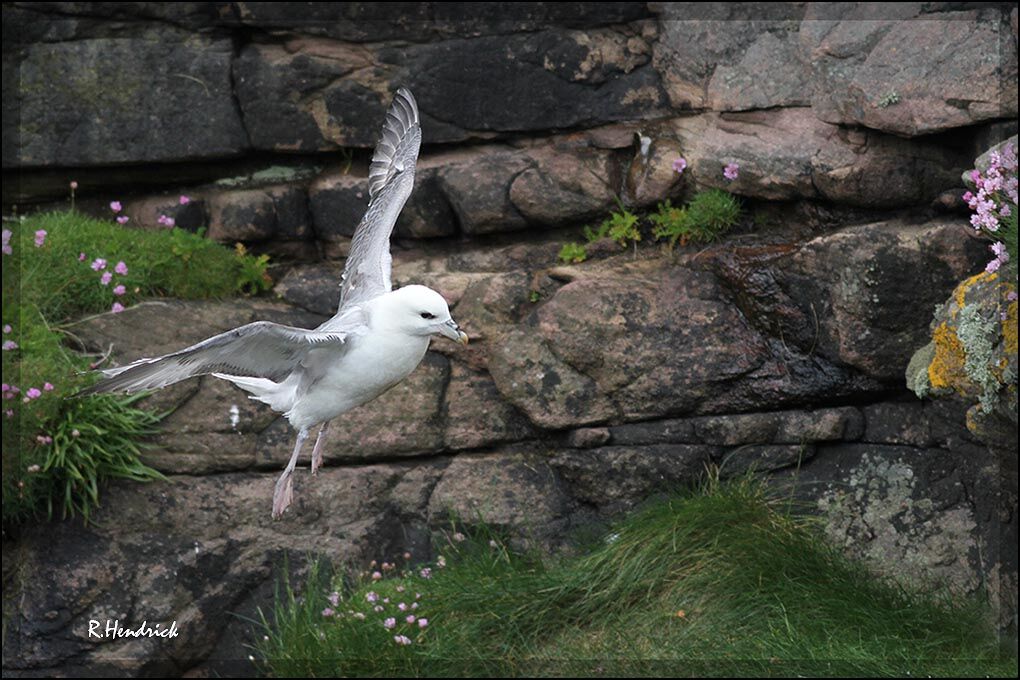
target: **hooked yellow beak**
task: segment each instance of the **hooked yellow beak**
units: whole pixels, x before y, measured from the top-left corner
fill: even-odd
[[[439,333],[448,338],[460,344],[467,345],[469,340],[467,334],[460,330],[458,326],[452,319],[438,327]]]

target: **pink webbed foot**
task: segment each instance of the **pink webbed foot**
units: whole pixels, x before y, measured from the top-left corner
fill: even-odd
[[[288,469],[281,475],[276,484],[274,494],[272,515],[274,519],[279,519],[292,502],[293,494],[293,471]]]
[[[293,494],[293,472],[302,446],[307,436],[307,430],[303,429],[298,432],[296,444],[287,466],[277,482],[274,490],[273,507],[272,515],[274,519],[279,519],[292,502]]]

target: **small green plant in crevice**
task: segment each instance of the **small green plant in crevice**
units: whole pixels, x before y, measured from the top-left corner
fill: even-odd
[[[597,229],[593,230],[589,227],[585,227],[584,233],[589,244],[606,237],[610,238],[623,247],[636,243],[642,239],[638,225],[639,217],[621,206],[619,211],[612,212],[609,218],[603,221]]]
[[[737,198],[727,192],[715,189],[700,192],[684,207],[674,207],[669,200],[660,204],[657,211],[648,217],[653,225],[653,233],[657,238],[668,239],[671,248],[678,243],[682,246],[688,243],[707,243],[718,239],[736,224],[740,215],[740,204]]]
[[[587,246],[604,238],[610,238],[623,247],[633,244],[635,248],[641,237],[639,225],[639,217],[628,210],[618,200],[619,210],[613,212],[595,228],[586,225],[582,230],[587,243],[583,244],[572,242],[563,245],[559,253],[559,260],[567,264],[584,262],[587,258]]]
[[[567,264],[573,264],[580,263],[586,260],[587,256],[586,247],[582,244],[574,242],[563,244],[558,256],[559,260]]]
[[[481,528],[476,535],[447,534],[437,542],[434,562],[413,567],[406,553],[401,568],[393,563],[372,564],[358,579],[312,577],[299,597],[288,587],[256,634],[258,657],[268,674],[279,676],[493,676],[661,674],[664,668],[717,677],[773,675],[860,676],[1016,674],[1016,658],[1000,651],[987,609],[977,602],[915,592],[881,580],[825,542],[815,520],[791,514],[787,501],[770,497],[761,483],[746,479],[725,484],[711,478],[701,490],[669,496],[616,523],[601,539],[571,556],[557,559],[513,550],[508,541]]]
[[[41,214],[6,223],[3,232],[3,523],[8,528],[39,518],[75,515],[87,519],[99,500],[100,487],[105,479],[126,478],[141,481],[163,478],[158,472],[139,462],[140,440],[153,433],[160,416],[135,405],[139,397],[96,396],[80,399],[67,399],[92,381],[90,360],[66,347],[78,344],[70,323],[84,315],[106,312],[120,313],[144,297],[166,295],[184,298],[228,297],[239,292],[255,293],[270,287],[266,257],[255,258],[177,228],[155,231],[128,229],[119,201],[109,204],[117,220],[98,220],[73,212]]]

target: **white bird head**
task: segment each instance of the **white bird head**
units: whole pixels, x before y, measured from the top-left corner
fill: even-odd
[[[446,301],[439,293],[425,286],[419,285],[409,285],[377,298],[373,303],[372,326],[395,329],[414,336],[441,335],[462,344],[467,344],[468,337],[453,320]]]

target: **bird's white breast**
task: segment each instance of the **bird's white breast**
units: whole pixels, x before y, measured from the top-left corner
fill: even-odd
[[[307,391],[297,399],[287,416],[294,427],[300,430],[329,420],[376,398],[408,376],[422,360],[429,344],[429,336],[413,336],[401,333],[373,332],[352,341],[349,350],[340,355],[337,360],[327,365],[321,378],[310,385]]]

